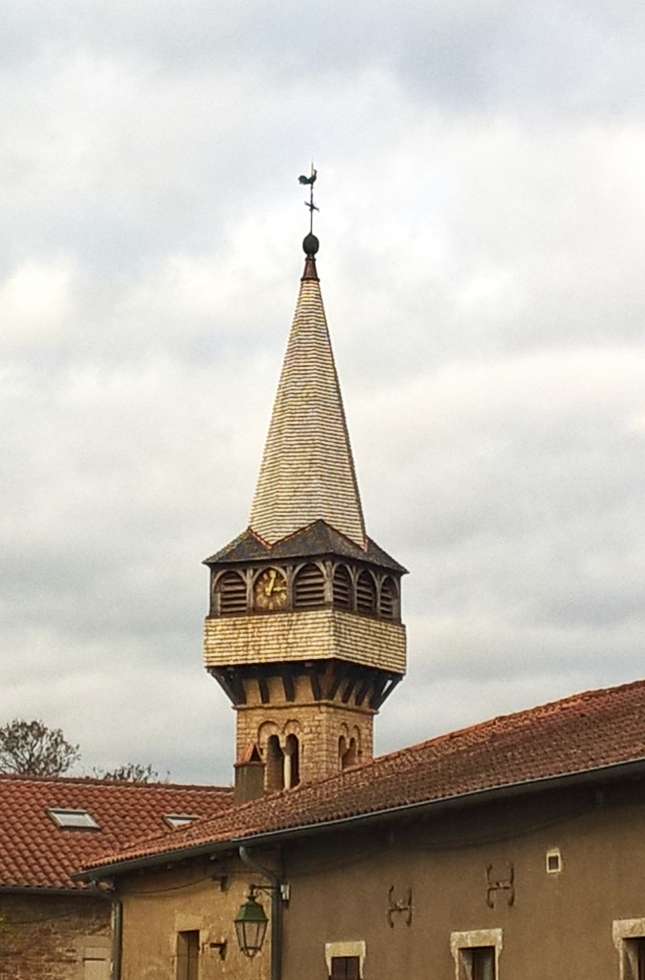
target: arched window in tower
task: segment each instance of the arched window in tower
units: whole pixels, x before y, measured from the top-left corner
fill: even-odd
[[[357,746],[356,737],[351,737],[348,742],[343,735],[339,740],[339,751],[341,770],[345,769],[356,764],[358,760]]]
[[[296,575],[293,588],[293,603],[295,609],[303,609],[322,607],[325,601],[325,585],[324,574],[316,564],[307,564]]]
[[[366,614],[374,614],[376,611],[376,588],[374,579],[370,572],[364,570],[360,575],[357,582],[356,601],[356,607],[358,612]]]
[[[382,583],[380,594],[380,615],[385,619],[393,620],[398,618],[398,593],[396,585],[392,579],[388,577]]]
[[[346,610],[351,610],[352,606],[352,587],[350,575],[348,569],[343,565],[338,565],[334,571],[332,583],[333,591],[333,603],[334,607]]]
[[[269,792],[284,789],[284,755],[277,735],[271,735],[267,741],[266,756],[266,787]]]
[[[235,571],[227,571],[219,579],[215,589],[217,600],[216,608],[220,615],[231,615],[245,613],[247,609],[247,589],[245,579]]]
[[[300,780],[300,763],[299,742],[297,736],[290,733],[287,737],[284,752],[284,787],[288,789],[293,788],[299,784]]]

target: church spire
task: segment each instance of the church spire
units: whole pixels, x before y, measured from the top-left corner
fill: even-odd
[[[250,528],[270,545],[317,520],[323,520],[362,548],[366,546],[365,526],[339,384],[322,299],[315,258],[320,244],[311,230],[302,242],[306,257],[295,313],[279,383],[250,519]]]
[[[372,758],[374,717],[401,679],[406,669],[405,627],[401,621],[401,578],[406,570],[366,535],[343,406],[315,264],[319,245],[310,222],[304,242],[305,266],[251,513],[249,529],[207,560],[211,576],[209,611],[205,621],[204,652],[206,666],[231,701],[237,713],[235,793],[238,800],[320,778]],[[299,179],[311,189],[317,175],[312,167],[311,175]],[[312,193],[307,204],[313,217]]]

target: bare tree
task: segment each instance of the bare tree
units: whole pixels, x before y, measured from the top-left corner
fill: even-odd
[[[80,759],[79,746],[69,743],[65,738],[61,729],[50,729],[40,720],[27,721],[15,719],[0,728],[0,772],[29,776],[58,776],[64,773]]]
[[[92,773],[94,777],[106,780],[122,781],[143,783],[154,782],[168,782],[169,773],[162,779],[159,773],[150,764],[144,765],[131,762],[111,770],[93,769]]]

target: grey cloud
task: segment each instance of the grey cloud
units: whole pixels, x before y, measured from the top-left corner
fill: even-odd
[[[642,673],[643,447],[645,428],[642,261],[644,126],[641,113],[643,16],[633,4],[359,4],[341,12],[336,5],[183,4],[179,13],[160,3],[58,4],[44,19],[40,3],[9,4],[0,116],[3,132],[0,266],[0,546],[3,716],[40,715],[83,745],[86,764],[117,765],[133,754],[178,778],[230,780],[232,711],[201,665],[200,634],[208,581],[199,561],[244,528],[302,265],[300,244],[307,220],[295,176],[313,154],[320,163],[320,271],[371,535],[411,569],[404,596],[410,631],[410,673],[377,720],[380,750],[573,691],[632,678]]]

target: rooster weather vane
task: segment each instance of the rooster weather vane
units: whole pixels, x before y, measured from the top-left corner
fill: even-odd
[[[301,185],[309,186],[310,192],[310,196],[309,201],[304,202],[310,213],[310,226],[309,233],[313,235],[313,215],[314,211],[319,211],[319,209],[314,203],[313,195],[315,182],[317,177],[317,172],[312,162],[310,176],[302,175],[299,176],[298,180]]]

